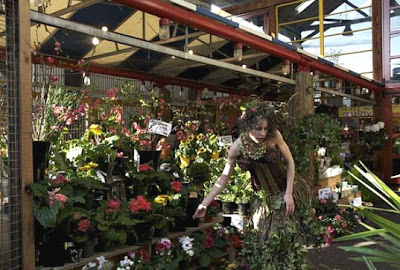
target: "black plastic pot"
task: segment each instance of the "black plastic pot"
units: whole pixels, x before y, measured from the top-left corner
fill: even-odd
[[[36,182],[43,179],[44,178],[46,169],[48,165],[48,159],[50,146],[50,142],[42,141],[34,141],[32,146],[33,158],[33,178],[34,182]]]
[[[222,205],[222,209],[225,214],[233,214],[237,209],[237,204],[233,202],[223,202]]]
[[[246,203],[247,204],[241,203],[239,204],[238,205],[238,211],[239,215],[244,215],[244,216],[249,214],[250,210],[250,204]]]

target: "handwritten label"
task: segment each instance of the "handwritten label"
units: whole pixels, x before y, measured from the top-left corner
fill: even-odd
[[[339,117],[344,118],[358,117],[359,118],[368,118],[373,117],[373,107],[371,106],[360,106],[356,107],[343,107],[339,108],[338,113]]]
[[[228,135],[229,136],[220,136],[219,139],[219,145],[222,146],[230,146],[233,142],[232,136]]]
[[[332,197],[332,191],[330,187],[325,187],[327,188],[322,188],[318,190],[318,198],[321,199],[327,199],[331,197]]]
[[[354,207],[358,207],[362,206],[362,197],[355,197],[355,198],[351,200],[351,205]]]
[[[172,124],[162,121],[154,119],[151,119],[149,123],[149,132],[152,133],[161,135],[167,137],[171,132],[172,128]]]

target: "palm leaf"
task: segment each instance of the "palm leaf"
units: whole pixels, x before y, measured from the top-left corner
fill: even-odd
[[[370,261],[367,257],[363,256],[363,258],[365,262],[366,263],[369,270],[376,270],[376,269],[371,261],[371,259]]]
[[[387,231],[384,229],[374,229],[376,230],[367,231],[344,236],[334,239],[335,242],[338,242],[351,240],[363,238],[376,235],[379,234],[385,233]]]

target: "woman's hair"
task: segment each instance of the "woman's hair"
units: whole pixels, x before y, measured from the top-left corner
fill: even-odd
[[[263,102],[252,100],[245,105],[242,109],[243,110],[242,114],[239,118],[238,122],[240,127],[241,132],[247,132],[251,130],[256,128],[260,124],[262,120],[266,120],[268,127],[268,132],[267,137],[272,137],[277,127],[278,121],[277,123],[276,111],[275,106],[270,102]]]

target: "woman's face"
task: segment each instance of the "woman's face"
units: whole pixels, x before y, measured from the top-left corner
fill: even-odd
[[[249,137],[256,143],[262,143],[265,139],[267,135],[268,131],[268,125],[267,120],[263,119],[265,120],[261,120],[259,124],[253,129],[252,128],[249,132]]]

